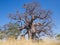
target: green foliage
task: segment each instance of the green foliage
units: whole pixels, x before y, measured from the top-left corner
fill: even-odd
[[[16,39],[19,34],[20,32],[18,29],[19,25],[16,23],[9,23],[8,26],[8,33],[7,31],[9,37],[10,36],[14,36]]]
[[[60,40],[60,34],[58,34],[57,37],[58,40]]]
[[[17,37],[20,33],[20,31],[18,29],[19,25],[17,23],[13,23],[9,22],[11,23],[6,24],[3,26],[4,30],[0,30],[0,39],[7,38],[9,38],[11,36],[15,37],[16,39]]]
[[[5,36],[5,32],[1,30],[0,31],[0,39],[3,39]]]
[[[4,38],[3,37],[2,31],[0,29],[0,39]]]

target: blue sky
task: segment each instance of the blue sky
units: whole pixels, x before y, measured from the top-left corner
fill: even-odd
[[[24,3],[29,3],[34,1],[39,3],[43,9],[50,10],[52,11],[52,15],[54,22],[56,26],[56,28],[53,28],[55,33],[58,33],[56,34],[60,33],[60,0],[0,0],[0,25],[2,26],[7,23],[11,21],[8,17],[9,12],[10,13],[14,13],[18,10],[22,12],[24,11],[23,6]]]

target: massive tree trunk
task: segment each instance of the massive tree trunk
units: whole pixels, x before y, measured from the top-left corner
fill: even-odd
[[[31,39],[32,37],[31,31],[29,29],[28,31],[28,38]]]

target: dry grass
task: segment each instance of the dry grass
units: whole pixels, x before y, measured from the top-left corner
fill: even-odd
[[[21,40],[17,40],[9,38],[7,41],[0,41],[0,45],[60,45],[60,42],[58,42],[52,39],[44,39],[44,41],[34,42],[33,42],[30,40],[26,40],[22,38]]]

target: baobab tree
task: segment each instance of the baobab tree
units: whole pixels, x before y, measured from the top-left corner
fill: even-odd
[[[20,26],[19,29],[21,31],[24,29],[28,30],[27,31],[25,34],[25,35],[28,34],[28,36],[30,39],[34,39],[39,38],[41,33],[43,33],[47,35],[51,35],[52,33],[52,29],[51,31],[52,27],[53,22],[52,24],[51,11],[50,10],[46,10],[42,9],[40,5],[38,3],[34,2],[28,4],[24,4],[23,6],[25,10],[25,12],[21,13],[20,14],[18,10],[16,13],[17,14],[9,14],[9,17],[14,20],[18,23],[19,23]]]

